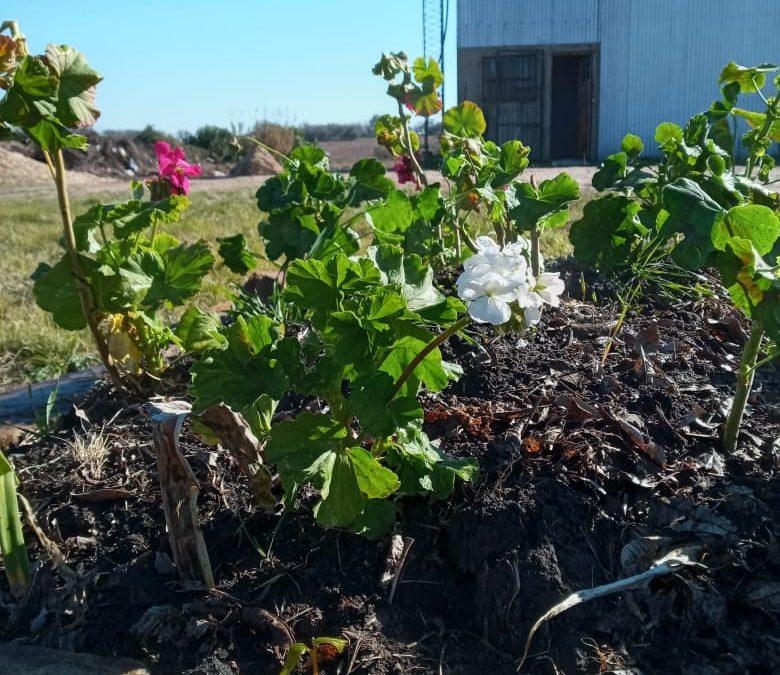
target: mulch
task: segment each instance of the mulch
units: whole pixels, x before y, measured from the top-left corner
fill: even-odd
[[[346,653],[319,664],[321,674],[441,673],[445,674],[514,673],[533,622],[568,595],[645,571],[666,554],[690,555],[695,563],[639,587],[580,604],[541,625],[533,640],[522,672],[540,674],[579,673],[769,674],[780,671],[780,371],[772,363],[759,371],[736,453],[728,458],[720,450],[718,434],[732,395],[746,325],[721,296],[669,298],[649,292],[616,334],[618,284],[562,262],[568,290],[561,308],[547,311],[537,331],[521,337],[479,328],[445,346],[445,356],[463,366],[465,375],[441,394],[424,396],[427,432],[449,456],[478,458],[481,473],[475,483],[459,487],[451,500],[403,499],[395,535],[378,542],[315,526],[311,513],[312,495],[304,492],[288,512],[258,511],[235,460],[185,427],[180,444],[200,483],[199,515],[217,584],[215,592],[181,587],[172,563],[164,524],[149,422],[142,405],[103,385],[91,393],[58,433],[8,450],[39,525],[65,556],[57,567],[28,531],[36,568],[32,593],[24,605],[11,603],[4,578],[0,588],[2,637],[53,647],[141,659],[155,673],[278,674],[286,644],[325,635],[349,639]],[[74,459],[73,441],[91,435],[106,444],[104,462]]]

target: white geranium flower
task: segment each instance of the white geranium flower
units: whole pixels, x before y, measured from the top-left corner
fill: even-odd
[[[511,318],[512,312],[510,305],[516,298],[515,286],[499,273],[491,272],[480,275],[468,270],[459,277],[457,284],[459,297],[469,303],[468,308],[469,315],[478,323],[489,323],[493,325],[499,325],[507,322]]]
[[[560,296],[563,292],[565,287],[563,280],[561,280],[558,273],[542,273],[535,278],[531,283],[531,293],[539,297],[540,305],[543,303],[556,307],[560,306]]]
[[[478,237],[477,242],[478,252],[464,262],[464,271],[457,281],[458,296],[468,303],[468,314],[477,322],[498,325],[508,322],[514,313],[522,309],[524,322],[527,327],[537,324],[541,317],[542,304],[559,305],[559,295],[563,292],[563,283],[556,274],[545,273],[532,277],[527,257],[528,243],[522,238],[502,248],[490,237]]]

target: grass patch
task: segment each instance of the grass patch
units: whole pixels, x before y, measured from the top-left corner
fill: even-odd
[[[63,253],[58,244],[62,232],[55,198],[21,198],[4,200],[0,222],[4,235],[4,254],[0,259],[0,277],[3,291],[0,295],[0,389],[15,384],[45,380],[98,361],[88,331],[71,332],[62,330],[54,324],[49,315],[38,308],[33,297],[31,275],[40,262],[54,263]],[[260,217],[251,189],[230,191],[198,192],[192,196],[192,205],[180,221],[164,229],[185,242],[202,238],[211,243],[216,256],[216,237],[240,232],[245,234],[253,251],[262,252],[262,243],[255,229]],[[234,274],[218,261],[213,271],[204,281],[203,290],[191,301],[202,307],[210,307],[230,298],[233,287],[243,281],[243,276]],[[96,201],[110,201],[125,198],[125,193],[75,197],[73,201],[74,214],[81,213]]]

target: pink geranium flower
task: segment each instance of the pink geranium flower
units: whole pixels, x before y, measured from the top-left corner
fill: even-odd
[[[399,183],[413,182],[419,190],[420,187],[420,183],[414,171],[410,157],[406,155],[401,155],[394,163],[393,168],[397,175]]]
[[[161,140],[155,143],[154,148],[157,158],[159,176],[167,181],[170,185],[172,194],[186,195],[189,191],[189,177],[196,177],[202,174],[200,165],[186,162],[184,158],[184,152],[182,148],[172,148],[169,143]]]

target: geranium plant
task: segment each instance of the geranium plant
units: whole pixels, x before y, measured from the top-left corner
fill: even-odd
[[[457,300],[444,298],[432,285],[431,272],[417,256],[405,257],[399,247],[383,246],[371,251],[372,256],[353,260],[338,251],[325,261],[314,259],[292,261],[288,269],[284,299],[295,307],[302,321],[286,327],[263,315],[241,317],[227,331],[228,345],[222,350],[211,350],[193,369],[193,391],[198,409],[224,402],[250,419],[257,433],[267,435],[266,460],[277,465],[288,500],[306,483],[320,491],[314,514],[321,524],[375,536],[385,533],[396,517],[392,496],[431,494],[441,498],[450,494],[456,478],[471,479],[477,466],[471,461],[446,459],[421,429],[423,412],[416,395],[423,386],[434,392],[444,388],[460,371],[442,360],[438,349],[429,349],[421,363],[407,372],[412,361],[437,337],[425,325],[452,324],[462,306]],[[272,422],[277,402],[291,391],[312,401],[294,420]]]
[[[63,256],[53,266],[42,262],[33,275],[35,300],[65,330],[89,328],[107,372],[118,385],[144,388],[135,376],[147,372],[156,376],[165,368],[163,349],[173,342],[179,342],[169,327],[157,318],[158,310],[167,305],[179,305],[196,293],[205,274],[211,269],[214,259],[205,241],[187,245],[158,230],[162,224],[176,221],[188,205],[189,177],[199,175],[200,167],[186,163],[183,152],[164,143],[157,143],[158,175],[147,182],[149,198],[142,183],[133,183],[131,199],[114,204],[96,204],[74,219],[69,201],[64,155],[64,149],[86,150],[87,138],[76,131],[95,123],[100,114],[95,102],[95,87],[103,78],[89,66],[84,56],[72,47],[49,45],[45,55],[32,56],[27,52],[25,39],[14,22],[6,22],[1,29],[11,31],[0,43],[0,84],[6,91],[0,103],[0,135],[16,129],[27,135],[41,150],[55,182],[63,231]]]
[[[767,184],[774,161],[768,151],[771,143],[780,140],[780,95],[764,96],[767,74],[779,70],[770,63],[751,68],[731,63],[721,72],[722,97],[705,112],[692,117],[684,129],[670,122],[658,125],[655,136],[661,158],[655,170],[652,161],[641,159],[644,148],[640,138],[630,134],[624,138],[621,151],[607,158],[593,178],[593,185],[604,194],[585,206],[583,217],[572,225],[570,235],[576,258],[608,270],[667,258],[683,269],[693,271],[707,266],[716,268],[736,307],[752,319],[750,335],[742,355],[733,404],[723,429],[723,449],[731,454],[736,448],[738,433],[764,337],[776,343],[780,337],[780,198]],[[735,116],[746,118],[751,127],[742,137],[747,154],[743,170],[735,164],[735,141],[728,121]],[[736,106],[741,94],[756,94],[762,101],[765,112],[749,112]],[[780,77],[774,77],[775,88],[780,87]]]
[[[481,212],[494,230],[500,244],[509,243],[526,232],[530,238],[532,272],[540,274],[539,235],[544,228],[562,226],[568,221],[568,204],[579,197],[578,185],[568,174],[563,173],[537,187],[533,182],[524,182],[519,179],[529,163],[530,149],[519,140],[511,140],[499,145],[482,137],[488,128],[482,110],[474,102],[466,101],[442,113],[441,171],[449,186],[443,194],[435,185],[428,188],[428,181],[417,160],[420,140],[410,128],[411,112],[425,118],[442,110],[439,90],[444,80],[435,60],[418,58],[410,65],[404,52],[383,55],[372,71],[389,82],[387,93],[397,102],[398,116],[381,116],[375,124],[377,142],[389,150],[396,159],[394,166],[400,183],[411,182],[419,188],[436,189],[427,196],[439,200],[438,218],[426,222],[415,221],[414,227],[397,218],[406,228],[398,227],[395,232],[404,235],[405,248],[411,251],[426,226],[431,230],[426,239],[429,248],[421,254],[445,260],[462,260],[464,243],[472,252],[478,251],[467,222],[474,213]]]

